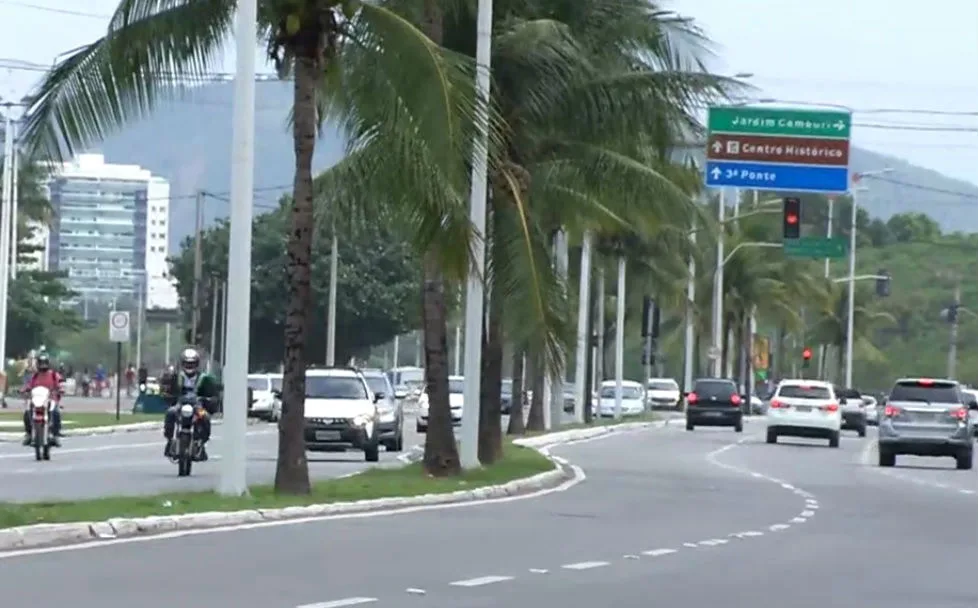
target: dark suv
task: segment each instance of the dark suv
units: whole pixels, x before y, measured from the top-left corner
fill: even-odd
[[[957,382],[952,380],[914,379],[900,379],[896,383],[886,401],[884,411],[878,426],[878,444],[879,466],[884,467],[894,467],[898,455],[906,455],[955,458],[958,469],[971,469],[973,465],[974,442],[968,409],[978,409],[978,401],[973,397],[962,392]]]
[[[731,380],[715,378],[696,379],[692,391],[685,394],[686,404],[686,430],[691,431],[697,426],[732,426],[738,434],[743,431],[743,412],[742,405],[745,399],[739,394],[737,385]]]

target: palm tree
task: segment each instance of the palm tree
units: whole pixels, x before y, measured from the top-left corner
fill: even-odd
[[[409,167],[399,187],[431,196],[426,202],[457,204],[456,198],[443,196],[443,176],[458,174],[462,157],[457,154],[469,132],[457,127],[470,105],[471,73],[458,61],[440,52],[439,47],[401,16],[375,3],[259,0],[258,31],[279,74],[295,78],[292,119],[295,159],[295,176],[288,245],[289,302],[286,314],[282,419],[275,487],[278,492],[305,494],[311,491],[303,439],[305,380],[305,341],[310,305],[310,261],[313,226],[313,181],[311,162],[318,130],[326,116],[341,116],[355,149],[368,148],[379,138],[387,142],[384,160],[396,167]],[[159,100],[177,93],[182,82],[207,80],[208,71],[231,32],[236,0],[121,0],[103,37],[63,57],[45,77],[35,93],[24,136],[29,144],[55,160],[71,155],[151,111]],[[437,287],[425,290],[425,314],[439,314]],[[377,155],[363,155],[376,163]]]
[[[818,313],[812,332],[817,342],[833,347],[837,353],[836,366],[836,378],[841,378],[841,370],[844,368],[848,326],[848,286],[843,283],[828,283],[826,290],[829,295],[827,303]],[[882,362],[886,360],[885,354],[874,345],[872,339],[875,330],[881,324],[891,324],[896,322],[895,318],[889,313],[873,309],[870,304],[871,292],[864,290],[857,290],[853,319],[853,355],[872,362]]]

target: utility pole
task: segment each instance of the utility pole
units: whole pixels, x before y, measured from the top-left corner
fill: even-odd
[[[9,269],[12,201],[13,129],[10,115],[12,104],[8,103],[5,106],[4,127],[4,137],[2,183],[2,198],[0,198],[0,362],[6,361],[7,321],[10,269]]]
[[[212,292],[211,305],[212,311],[210,339],[209,358],[210,363],[209,370],[213,374],[213,368],[217,346],[217,339],[218,316],[221,297],[221,284],[216,278],[212,278],[211,283],[212,287],[211,294]]]
[[[947,365],[947,375],[948,379],[954,380],[956,373],[957,347],[959,328],[959,316],[961,305],[961,284],[960,279],[956,279],[953,304],[949,311],[948,318],[950,322],[949,339],[949,345]]]
[[[136,325],[136,355],[135,360],[137,369],[141,367],[142,363],[142,347],[145,300],[144,293],[145,282],[144,281],[137,281],[137,287],[138,291],[137,300]]]
[[[695,288],[696,268],[694,256],[691,254],[688,261],[687,298],[685,314],[685,346],[683,385],[683,392],[689,392],[692,388],[695,359],[697,355],[695,345]],[[695,248],[696,237],[695,220],[691,226],[690,239],[691,246]]]
[[[16,139],[16,132],[17,124],[13,122],[11,138],[14,140],[14,146],[11,163],[11,193],[10,197],[11,203],[11,248],[10,271],[11,279],[16,279],[19,248],[18,234],[19,200],[19,156]]]
[[[721,189],[718,204],[718,223],[719,227],[717,235],[716,252],[716,265],[714,271],[712,330],[711,350],[710,355],[712,376],[716,378],[722,377],[723,329],[723,291],[724,269],[724,243],[725,229],[724,225],[725,205],[725,189]]]
[[[196,346],[198,341],[198,329],[200,320],[201,304],[202,260],[203,202],[204,191],[198,190],[196,195],[195,222],[194,267],[192,297],[192,322],[190,336],[191,345]]]
[[[330,272],[328,294],[328,321],[327,332],[326,365],[330,367],[335,365],[336,318],[337,294],[338,279],[337,275],[338,271],[338,241],[336,230],[335,217],[332,223],[332,237],[330,261]]]
[[[831,238],[833,234],[834,197],[829,197],[827,205],[827,213],[826,234],[827,238]],[[819,354],[817,371],[818,373],[817,377],[824,380],[825,360],[827,356],[827,348],[824,343],[819,346]],[[826,258],[824,262],[824,278],[827,279],[830,277],[830,258]]]

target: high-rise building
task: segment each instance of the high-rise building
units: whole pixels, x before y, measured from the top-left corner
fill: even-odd
[[[135,299],[140,291],[147,300],[151,294],[168,303],[175,300],[175,295],[161,293],[160,283],[171,286],[168,276],[168,231],[170,187],[168,181],[137,165],[109,164],[100,154],[84,154],[54,169],[48,184],[49,196],[55,215],[48,232],[48,270],[66,272],[67,286],[79,295],[77,299],[92,303],[112,303],[124,299]],[[147,307],[153,308],[155,303],[147,301]]]

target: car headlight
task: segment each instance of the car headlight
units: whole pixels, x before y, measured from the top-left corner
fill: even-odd
[[[360,414],[353,418],[355,426],[365,426],[370,423],[374,421],[375,416],[375,412],[369,412],[367,413]]]

